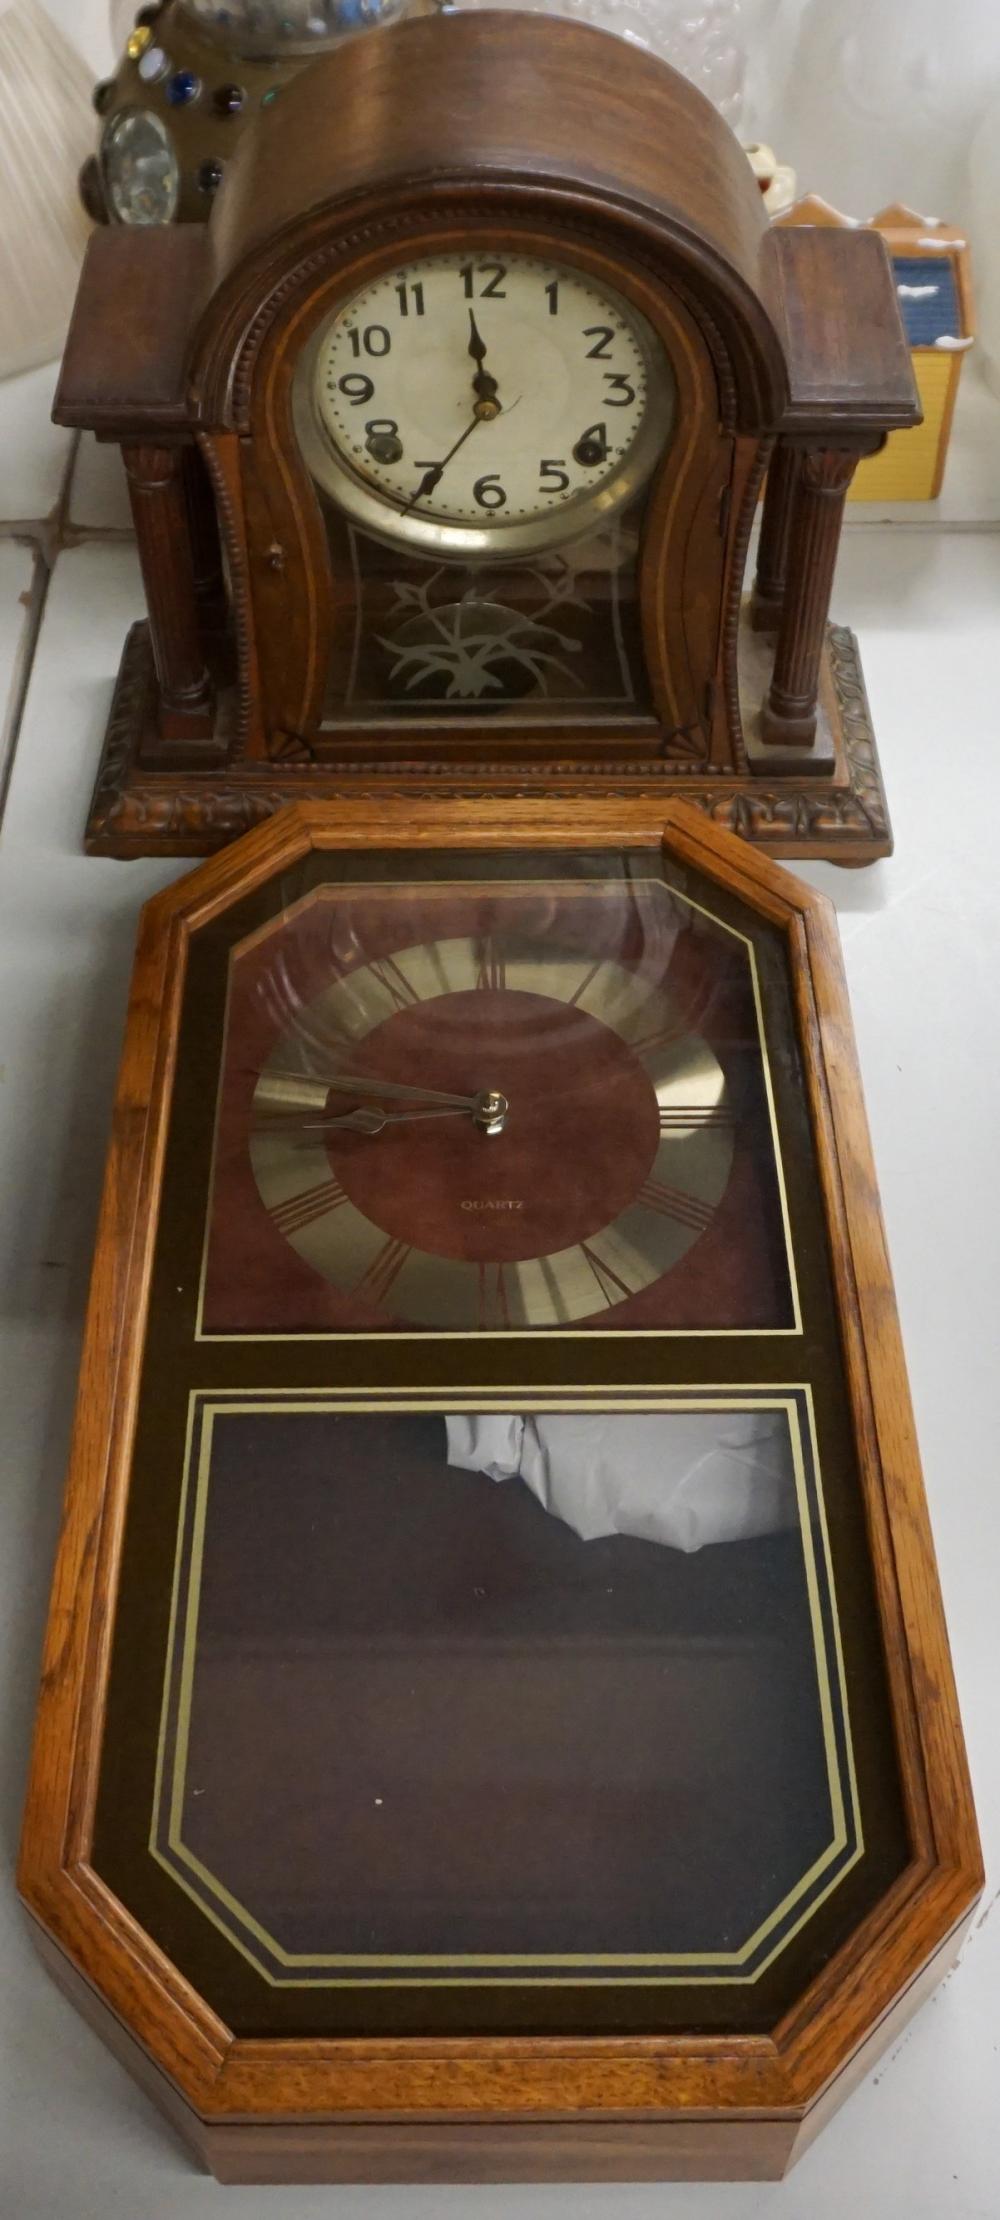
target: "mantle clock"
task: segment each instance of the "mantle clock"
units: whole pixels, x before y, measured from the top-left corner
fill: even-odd
[[[884,243],[866,231],[770,229],[745,154],[715,109],[677,73],[625,42],[564,20],[495,14],[415,19],[349,42],[288,85],[243,136],[205,224],[99,232],[88,249],[57,396],[56,419],[122,446],[149,613],[127,636],[86,840],[99,853],[198,852],[217,847],[290,800],[369,795],[676,794],[779,855],[818,854],[857,864],[889,850],[889,825],[854,638],[826,624],[845,498],[857,462],[920,415]],[[765,486],[755,584],[744,592],[751,532]]]

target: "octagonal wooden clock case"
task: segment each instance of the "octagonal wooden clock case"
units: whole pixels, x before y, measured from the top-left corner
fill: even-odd
[[[154,899],[142,920],[103,1207],[21,1856],[20,1886],[47,1964],[208,2165],[224,2180],[758,2177],[781,2174],[952,1959],[981,1882],[977,1838],[832,914],[824,900],[692,809],[604,797],[561,801],[340,801],[288,809]]]
[[[149,609],[126,643],[87,837],[91,848],[122,854],[217,847],[289,799],[356,793],[674,793],[781,855],[815,852],[858,863],[888,850],[889,825],[853,638],[826,625],[844,498],[856,463],[919,413],[885,247],[867,231],[770,230],[744,153],[714,108],[678,74],[618,38],[543,16],[473,14],[408,21],[351,42],[296,77],[243,135],[206,224],[102,231],[90,243],[57,397],[56,418],[122,445]],[[748,545],[766,476],[755,592],[743,598]]]

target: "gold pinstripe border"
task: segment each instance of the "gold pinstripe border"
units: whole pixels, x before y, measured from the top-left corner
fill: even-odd
[[[810,1388],[798,1383],[785,1389],[699,1390],[611,1395],[571,1393],[524,1396],[389,1392],[375,1398],[316,1392],[197,1390],[189,1398],[185,1468],[180,1508],[149,1847],[152,1856],[271,1987],[427,1986],[501,1985],[554,1984],[591,1985],[600,1968],[621,1985],[752,1984],[773,1964],[863,1854],[864,1845],[841,1640]],[[730,1953],[549,1954],[371,1955],[287,1952],[182,1841],[182,1813],[197,1642],[202,1557],[215,1423],[224,1416],[327,1411],[338,1414],[480,1410],[501,1410],[696,1410],[781,1409],[789,1425],[833,1824],[830,1843],[741,1947]],[[806,1412],[819,1534],[831,1622],[832,1668],[827,1649],[800,1420],[799,1396]],[[755,1966],[750,1962],[797,1904],[800,1913]],[[275,1974],[233,1925],[234,1919],[285,1971]],[[168,1795],[164,1794],[173,1700],[177,1718]],[[186,1548],[196,1420],[200,1422],[188,1548]],[[842,1778],[837,1745],[837,1709],[842,1723],[846,1778]],[[322,1980],[294,1968],[331,1968]],[[525,1969],[513,1975],[485,1971],[507,1965]]]

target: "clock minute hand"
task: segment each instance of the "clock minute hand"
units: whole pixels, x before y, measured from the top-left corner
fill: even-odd
[[[442,460],[428,466],[418,486],[399,514],[406,516],[423,499],[436,488],[453,458],[481,423],[495,420],[502,412],[496,381],[481,371],[473,382],[478,395],[471,420]]]
[[[376,1077],[338,1074],[324,1078],[329,1091],[366,1096],[374,1095],[388,1099],[435,1103],[462,1110],[473,1110],[479,1098],[434,1090],[417,1085],[384,1081]]]
[[[428,467],[415,491],[401,512],[403,516],[407,515],[418,502],[434,490],[443,476],[448,464],[470,436],[477,428],[482,419],[478,414],[474,414],[472,420],[440,463],[436,463]]]

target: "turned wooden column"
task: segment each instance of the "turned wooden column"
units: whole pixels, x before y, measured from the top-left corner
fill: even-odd
[[[202,647],[183,456],[181,448],[127,443],[122,448],[143,576],[159,695],[159,731],[165,740],[194,740],[214,733],[213,690]]]
[[[194,584],[198,600],[212,612],[224,602],[224,585],[220,538],[212,485],[204,459],[198,448],[192,446],[181,449],[184,486],[190,530]]]
[[[794,493],[801,459],[798,449],[779,441],[775,447],[768,469],[759,542],[757,565],[751,607],[751,620],[755,629],[775,629],[780,621],[787,581],[789,540]]]
[[[846,495],[859,458],[857,450],[818,448],[803,450],[795,475],[788,528],[786,577],[773,676],[762,714],[762,735],[767,744],[809,748],[816,736],[819,675]]]

